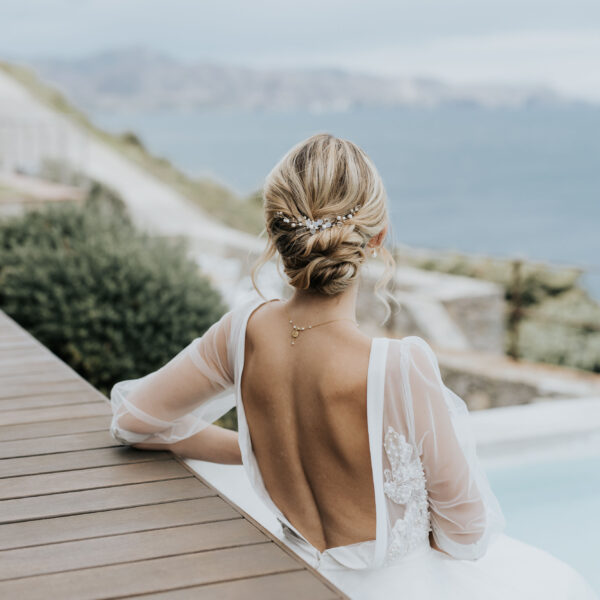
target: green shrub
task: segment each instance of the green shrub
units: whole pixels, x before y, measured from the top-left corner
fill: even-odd
[[[122,205],[113,198],[107,200],[95,189],[84,206],[69,205],[55,206],[0,221],[0,307],[93,385],[106,394],[116,381],[143,376],[164,364],[194,338],[203,334],[227,309],[220,294],[187,255],[185,244],[154,237],[136,230]]]
[[[561,294],[549,298],[531,308],[519,326],[518,347],[519,354],[526,359],[579,368],[600,373],[600,306],[582,289],[574,288]]]

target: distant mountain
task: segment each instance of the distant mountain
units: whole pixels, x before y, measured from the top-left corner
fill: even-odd
[[[271,110],[306,109],[312,111],[339,111],[360,107],[432,106],[444,104],[464,104],[489,107],[504,106],[517,107],[530,105],[567,103],[566,99],[548,87],[516,85],[463,85],[449,84],[430,78],[390,78],[332,68],[312,69],[258,69],[206,62],[187,63],[147,49],[133,48],[108,52],[77,60],[40,60],[30,63],[42,78],[56,85],[85,110],[136,110],[170,108],[197,109],[219,107]]]

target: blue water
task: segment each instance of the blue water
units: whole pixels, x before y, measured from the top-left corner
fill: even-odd
[[[573,106],[560,108],[486,109],[465,106],[424,109],[354,110],[349,112],[314,114],[306,112],[284,113],[228,111],[90,114],[96,123],[114,132],[134,129],[152,152],[168,158],[191,175],[210,175],[243,194],[259,189],[266,174],[290,146],[316,132],[325,131],[354,140],[370,154],[381,173],[390,199],[392,222],[392,241],[438,249],[453,249],[505,257],[514,256],[592,267],[582,281],[598,299],[600,294],[600,108]]]
[[[578,570],[600,594],[600,565],[598,547],[600,536],[600,456],[574,460],[564,459],[513,467],[496,468],[487,470],[491,486],[498,498],[507,520],[507,534],[541,548],[566,562]]]

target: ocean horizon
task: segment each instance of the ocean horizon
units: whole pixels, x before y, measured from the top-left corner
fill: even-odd
[[[389,199],[392,242],[437,250],[449,250],[508,258],[513,257],[577,266],[588,270],[581,280],[584,287],[600,301],[600,106],[568,105],[559,107],[485,108],[474,106],[447,106],[432,108],[354,109],[346,112],[312,113],[305,111],[284,112],[228,110],[128,112],[87,112],[97,125],[114,133],[134,131],[151,153],[166,158],[192,177],[209,177],[246,196],[260,189],[267,173],[292,145],[319,131],[353,140],[369,154],[382,175]]]

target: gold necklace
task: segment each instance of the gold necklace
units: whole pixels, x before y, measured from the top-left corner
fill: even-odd
[[[358,323],[354,319],[346,318],[342,318],[329,320],[321,323],[316,324],[312,324],[305,327],[300,327],[293,322],[288,313],[289,323],[293,326],[290,333],[291,337],[291,345],[294,345],[295,339],[297,339],[302,331],[309,329],[315,328],[321,325],[324,325],[335,321],[348,320],[352,322],[359,327]]]

